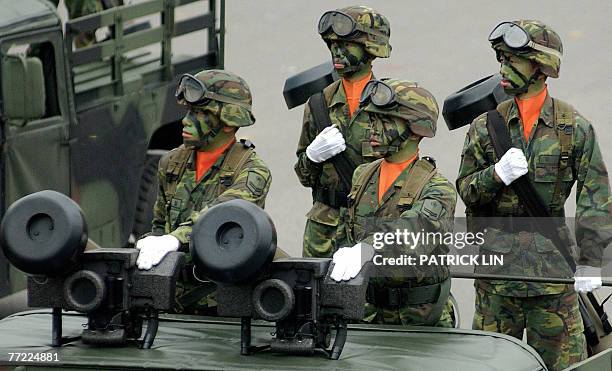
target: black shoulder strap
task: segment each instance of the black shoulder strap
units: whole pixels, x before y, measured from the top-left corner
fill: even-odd
[[[309,102],[309,107],[314,119],[318,132],[320,132],[325,128],[331,125],[328,108],[324,98],[323,92],[319,92],[310,97]],[[343,188],[348,192],[351,188],[352,175],[356,166],[353,163],[346,155],[343,151],[341,153],[333,157],[329,161],[332,163],[338,174]]]
[[[549,211],[547,206],[543,203],[526,174],[517,179],[510,185],[525,208],[529,216],[540,218],[544,221],[550,220],[552,222],[552,216]],[[505,121],[497,109],[487,112],[487,120],[486,125],[497,157],[500,158],[511,148],[512,144],[509,131],[506,126]],[[574,272],[576,264],[568,249],[567,241],[562,240],[556,226],[551,223],[539,223],[541,233],[552,241]]]

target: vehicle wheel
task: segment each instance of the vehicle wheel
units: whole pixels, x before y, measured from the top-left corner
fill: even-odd
[[[27,273],[51,276],[60,276],[68,274],[78,263],[87,243],[87,229],[84,217],[79,206],[70,198],[56,191],[45,190],[21,198],[9,207],[0,226],[0,243],[7,258],[15,267]]]
[[[158,163],[163,153],[156,151],[148,151],[139,188],[139,192],[134,219],[133,233],[136,238],[140,238],[144,234],[150,232],[153,218],[153,210],[158,191],[158,180],[157,175]]]
[[[253,203],[243,200],[236,199],[222,203],[211,208],[194,224],[192,231],[190,249],[193,261],[201,272],[213,281],[225,283],[236,283],[245,281],[253,277],[263,269],[272,261],[276,248],[276,231],[270,218],[263,210]]]

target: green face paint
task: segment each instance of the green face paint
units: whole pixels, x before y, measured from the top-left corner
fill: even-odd
[[[503,79],[502,82],[502,87],[507,94],[515,96],[526,92],[532,84],[536,83],[537,79],[537,70],[530,60],[512,54],[501,52],[499,56],[499,60],[501,64],[500,69],[500,73]]]
[[[369,65],[370,57],[361,44],[347,41],[332,41],[329,43],[329,47],[332,57],[334,68],[341,77],[349,77],[354,74],[365,69],[370,69]]]
[[[368,149],[362,154],[366,157],[377,158],[387,157],[397,152],[401,148],[403,143],[408,140],[411,133],[407,122],[401,118],[379,114],[371,113],[370,118],[371,125],[369,141],[363,146]]]
[[[182,120],[183,128],[182,136],[185,146],[190,148],[199,149],[209,144],[221,129],[222,125],[218,117],[215,113],[215,109],[208,104],[206,107],[190,107],[186,115]]]

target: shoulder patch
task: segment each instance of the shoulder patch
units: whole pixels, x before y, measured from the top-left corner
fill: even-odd
[[[262,195],[267,184],[267,180],[265,177],[254,171],[249,171],[247,175],[246,184],[247,189],[254,195],[258,197]]]
[[[421,211],[426,215],[433,220],[438,220],[441,216],[443,211],[443,207],[441,203],[436,200],[432,199],[426,199],[422,204]]]

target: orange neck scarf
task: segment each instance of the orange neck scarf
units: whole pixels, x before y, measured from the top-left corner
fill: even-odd
[[[206,173],[225,151],[235,143],[235,137],[231,137],[227,143],[216,149],[209,151],[196,151],[196,181],[200,181],[201,179]]]
[[[537,122],[547,94],[547,87],[545,86],[543,90],[535,96],[527,98],[523,100],[516,97],[515,100],[519,110],[519,114],[523,125],[525,139],[528,141],[533,128]]]
[[[360,80],[354,81],[350,81],[346,79],[342,78],[342,83],[346,95],[346,99],[348,104],[350,117],[352,117],[359,105],[359,100],[363,89],[372,76],[372,71],[367,76]]]
[[[401,173],[404,170],[413,162],[418,158],[418,151],[413,157],[403,162],[399,163],[391,163],[384,159],[381,163],[379,178],[378,191],[378,197],[379,205],[386,191],[393,185],[395,181]]]

